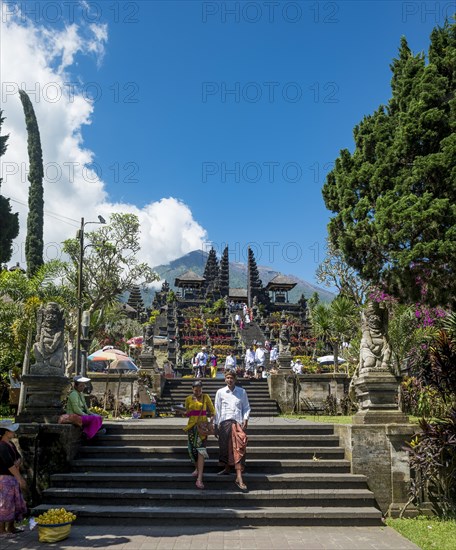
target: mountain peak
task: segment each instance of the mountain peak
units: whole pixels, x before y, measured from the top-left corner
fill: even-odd
[[[161,279],[166,279],[172,288],[174,288],[174,279],[188,271],[193,271],[202,277],[208,256],[208,253],[202,250],[195,250],[164,265],[159,265],[152,269],[159,275]],[[291,279],[298,284],[294,289],[289,292],[289,296],[290,302],[297,302],[303,293],[306,298],[310,298],[314,292],[318,293],[322,302],[330,302],[335,297],[332,293],[313,284],[301,279],[296,276],[288,273],[286,277]],[[247,265],[239,262],[230,262],[229,266],[230,270],[230,288],[246,288],[247,284]],[[258,265],[259,274],[264,286],[277,275],[285,275],[274,270],[269,266],[262,266]]]

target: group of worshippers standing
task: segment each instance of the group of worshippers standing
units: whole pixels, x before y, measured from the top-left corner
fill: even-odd
[[[245,353],[244,360],[245,369],[244,376],[248,378],[257,378],[255,379],[265,378],[271,374],[277,372],[279,354],[277,345],[272,346],[267,340],[264,344],[261,342],[254,342],[253,346],[248,346]]]
[[[197,378],[204,378],[209,374],[211,378],[215,378],[217,374],[218,356],[214,353],[208,353],[207,349],[204,345],[199,352],[194,354],[191,362],[194,375]]]
[[[252,309],[248,307],[245,303],[240,304],[236,304],[232,303],[230,306],[230,311],[232,312],[236,311],[234,318],[235,324],[242,330],[248,328],[253,318]]]
[[[207,435],[202,435],[198,429],[198,424],[209,421],[214,424],[216,438],[218,436],[219,450],[219,466],[223,468],[218,475],[230,475],[232,467],[236,473],[235,483],[242,491],[246,491],[247,487],[243,479],[247,442],[246,432],[250,414],[250,408],[247,393],[244,389],[236,385],[237,378],[235,371],[229,371],[225,373],[226,386],[218,390],[215,397],[215,407],[209,395],[203,393],[202,380],[195,380],[192,385],[192,395],[188,396],[185,401],[186,416],[190,419],[184,429],[188,436],[188,451],[195,468],[192,474],[196,479],[196,488],[204,489],[203,477],[204,469],[204,461],[207,456],[206,446],[207,442]]]
[[[255,341],[252,345],[247,347],[243,360],[240,364],[238,364],[235,350],[229,351],[225,359],[224,368],[225,373],[231,371],[236,373],[237,377],[254,378],[258,379],[267,377],[269,374],[274,373],[277,367],[278,357],[278,345],[272,346],[269,341],[264,343]],[[214,353],[208,354],[206,347],[202,347],[200,352],[194,355],[192,362],[192,367],[195,378],[204,378],[209,376],[214,379],[217,375],[218,363],[218,358]]]

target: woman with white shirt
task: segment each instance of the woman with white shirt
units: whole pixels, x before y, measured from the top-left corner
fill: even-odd
[[[245,432],[247,428],[250,412],[250,408],[247,393],[244,389],[236,385],[236,372],[228,371],[225,376],[226,387],[219,389],[216,394],[215,401],[215,424],[217,428],[219,443],[219,464],[225,467],[218,475],[229,475],[231,466],[235,466],[236,478],[235,483],[241,490],[246,491],[247,487],[243,480],[242,475],[245,465],[245,458],[247,442],[247,437]],[[234,438],[235,444],[232,443]]]

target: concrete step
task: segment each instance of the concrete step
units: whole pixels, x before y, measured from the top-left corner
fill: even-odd
[[[228,507],[205,507],[203,511],[199,507],[150,506],[146,507],[128,506],[114,506],[78,505],[66,504],[65,508],[78,515],[77,523],[88,525],[111,525],[114,521],[131,525],[174,525],[180,522],[195,524],[207,524],[224,526],[235,525],[243,526],[250,525],[328,525],[332,526],[343,525],[356,526],[381,525],[381,512],[373,506],[359,507],[330,507],[324,506],[292,507],[250,507],[233,509]],[[51,505],[41,505],[34,509],[34,514],[37,515],[52,507]]]
[[[192,389],[184,387],[180,388],[167,388],[165,387],[162,394],[164,397],[169,396],[173,396],[178,395],[186,397],[192,394]],[[269,392],[267,388],[259,388],[261,389],[248,390],[248,395],[249,399],[256,399],[265,398],[270,399]],[[217,390],[224,386],[221,385],[207,388],[203,380],[203,392],[215,397]]]
[[[187,441],[187,434],[182,430],[182,433],[170,435],[171,434],[108,434],[100,436],[88,443],[85,447],[89,447],[93,445],[98,447],[126,445],[133,446],[160,446],[181,444],[186,447]],[[287,444],[293,447],[331,447],[338,446],[339,440],[336,435],[287,435]],[[253,447],[264,447],[265,439],[263,435],[249,434],[248,441],[249,449]],[[284,441],[283,435],[269,435],[267,439],[267,443],[269,447],[283,447]],[[217,440],[209,437],[208,444],[208,448],[217,447]]]
[[[250,489],[244,493],[232,482],[225,490],[211,489],[207,482],[205,491],[196,488],[167,490],[150,488],[130,488],[126,489],[114,488],[53,488],[45,490],[43,496],[48,504],[53,504],[60,508],[66,503],[92,505],[111,505],[115,499],[121,499],[123,506],[165,506],[170,503],[174,506],[184,506],[205,507],[222,506],[230,508],[239,508],[243,506],[278,506],[285,507],[308,506],[367,507],[375,505],[373,494],[367,489],[266,489],[254,490]],[[248,476],[244,480],[248,487]]]
[[[255,417],[260,418],[270,418],[278,416],[279,412],[276,406],[272,405],[262,405],[258,406],[251,406],[251,413],[255,415]],[[161,414],[162,415],[169,415],[175,413],[176,405],[182,404],[178,401],[164,405],[158,402],[156,408],[159,418]]]
[[[105,423],[108,433],[84,444],[77,459],[73,461],[71,473],[51,476],[51,488],[43,492],[43,504],[35,510],[35,514],[49,507],[63,507],[77,513],[79,523],[109,525],[115,522],[132,525],[145,525],[184,521],[199,525],[215,524],[232,525],[379,525],[381,520],[372,492],[368,489],[365,476],[350,475],[350,462],[344,459],[344,449],[340,447],[332,425],[289,421],[281,418],[273,418],[269,421],[253,417],[249,424],[249,441],[245,479],[250,490],[243,492],[235,485],[235,475],[219,476],[217,439],[209,438],[204,477],[206,490],[197,490],[191,473],[194,467],[188,455],[184,428],[187,423],[185,418],[143,420]]]
[[[101,458],[91,458],[77,459],[72,462],[72,471],[79,472],[168,472],[188,472],[191,465],[189,457],[180,459],[174,458],[161,459],[157,458],[112,458],[107,460],[103,453]],[[252,473],[302,473],[317,472],[348,473],[350,469],[350,461],[343,459],[324,460],[302,459],[279,459],[275,460],[265,459],[250,459],[248,454],[248,471]],[[220,468],[217,464],[215,453],[214,458],[206,459],[205,472],[210,473],[218,472]]]
[[[107,431],[107,435],[116,434],[124,434],[135,435],[139,434],[150,435],[166,434],[164,435],[182,435],[183,429],[187,423],[187,418],[173,418],[169,419],[134,420],[123,422],[118,422],[108,421],[103,424]],[[249,420],[248,436],[261,435],[268,438],[274,435],[286,436],[291,435],[334,435],[334,429],[332,424],[316,423],[299,423],[293,420],[283,419],[283,422],[277,423],[266,423],[263,419],[260,424],[255,417],[254,417]],[[96,439],[102,439],[106,436],[100,436]]]
[[[103,446],[103,447],[93,445],[81,447],[79,454],[80,458],[98,458],[101,452],[106,460],[125,457],[166,459],[172,457],[178,458],[184,456],[188,456],[187,446]],[[259,460],[264,459],[272,460],[287,459],[291,460],[296,459],[328,460],[344,459],[344,447],[287,447],[283,448],[263,447],[257,447],[253,446],[248,448],[248,458],[249,462],[253,459]],[[216,454],[218,451],[218,446],[213,444],[208,447],[208,453]]]
[[[193,488],[195,480],[190,474],[192,467],[188,461],[188,470],[184,473],[174,472],[154,473],[141,472],[123,473],[107,472],[93,472],[58,474],[53,475],[51,479],[52,487],[97,487],[104,488],[108,487],[125,488],[152,488],[157,487],[168,490]],[[366,488],[366,477],[362,475],[355,475],[347,473],[305,473],[266,474],[249,472],[244,475],[250,490],[281,489],[355,489]],[[205,472],[204,480],[207,487],[213,489],[225,489],[233,484],[234,473],[228,476]]]
[[[252,410],[257,409],[263,407],[272,407],[277,409],[277,403],[268,397],[258,396],[248,400]],[[188,398],[188,394],[184,394],[182,395],[165,395],[158,399],[157,400],[157,406],[163,405],[184,404],[187,396]],[[212,400],[214,403],[215,397]],[[254,415],[253,411],[251,414]]]
[[[237,386],[244,388],[248,393],[261,392],[268,392],[268,386],[267,379],[260,379],[238,378]],[[225,387],[225,383],[223,373],[223,367],[218,366],[217,377],[213,378],[208,376],[205,378],[197,378],[202,382],[204,389],[215,392],[218,389]],[[167,380],[169,382],[165,387],[166,389],[171,391],[186,390],[191,390],[194,378],[175,378]]]

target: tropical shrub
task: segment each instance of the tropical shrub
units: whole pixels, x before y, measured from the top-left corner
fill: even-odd
[[[448,409],[436,390],[423,384],[418,378],[406,376],[402,382],[400,388],[402,410],[406,413],[415,416],[420,416],[426,418],[432,418],[443,417]]]
[[[419,503],[423,498],[429,499],[438,515],[446,518],[455,516],[456,504],[456,411],[454,407],[445,418],[430,422],[422,418],[420,422],[421,433],[417,434],[408,446],[411,467],[415,474],[411,484],[411,498]]]
[[[410,452],[410,465],[415,475],[411,487],[411,499],[418,503],[423,497],[431,501],[436,512],[444,517],[451,517],[456,509],[456,347],[456,338],[454,332],[441,330],[436,337],[427,344],[421,346],[413,357],[411,367],[418,381],[415,385],[425,389],[422,393],[429,396],[415,399],[420,407],[430,407],[429,402],[434,401],[433,408],[439,400],[449,412],[442,417],[429,421],[423,418],[420,422],[421,432],[407,445]]]
[[[329,394],[331,395],[328,395],[324,402],[324,413],[329,416],[336,416],[338,411],[337,410],[337,398],[333,395]]]

